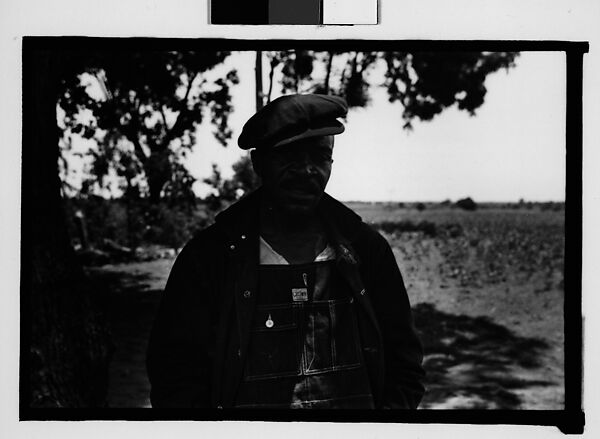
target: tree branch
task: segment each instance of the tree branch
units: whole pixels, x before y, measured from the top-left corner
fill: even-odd
[[[294,83],[294,89],[295,93],[298,93],[299,89],[300,76],[299,75],[296,68],[294,68],[294,77],[293,75]],[[298,51],[296,50],[294,50],[295,58],[296,61],[298,57]]]
[[[278,55],[274,55],[270,63],[271,68],[269,74],[269,85],[267,97],[267,103],[271,103],[271,97],[273,85],[273,81],[274,71],[275,67],[279,64],[279,62],[276,57]]]
[[[135,130],[130,128],[122,130],[122,131],[126,138],[131,141],[134,146],[134,152],[136,156],[141,163],[144,164],[147,162],[148,158],[142,146]]]
[[[330,51],[328,60],[327,65],[326,76],[324,82],[324,90],[325,94],[329,94],[330,85],[329,85],[332,66],[332,62],[334,55],[334,53]]]
[[[354,56],[351,63],[351,76],[355,73],[357,72],[357,61],[359,53],[360,52],[355,52]]]
[[[173,133],[178,132],[183,122],[184,118],[182,117],[182,113],[188,111],[187,105],[187,101],[194,81],[198,74],[198,72],[195,72],[190,76],[191,78],[188,84],[184,98],[180,102],[179,108],[179,112],[175,121],[175,122],[165,137],[165,143],[168,145],[173,138]]]
[[[101,78],[99,71],[94,71],[94,76],[97,80],[98,81],[103,92],[107,100],[109,100],[109,101],[113,99],[113,95],[109,88],[108,87],[105,74],[103,74]]]
[[[354,58],[351,62],[351,60],[347,60],[347,62],[342,72],[341,78],[341,82],[342,86],[344,86],[349,76],[347,75],[347,71],[350,67],[350,76],[352,76],[352,67],[354,62],[355,64],[356,60],[356,52]],[[349,56],[351,56],[350,53]]]
[[[194,81],[198,74],[198,72],[194,72],[191,76],[191,78],[188,84],[188,86],[184,97],[181,102],[181,106],[186,105],[187,108],[187,100],[192,87],[192,85]]]
[[[140,99],[136,96],[134,107],[134,111],[131,111],[132,117],[130,121],[127,125],[120,125],[120,130],[125,136],[134,146],[134,152],[139,161],[143,164],[149,159],[143,148],[137,133],[143,128],[143,123],[140,123],[139,117]]]
[[[164,108],[161,104],[160,107],[160,112],[163,122],[165,133],[165,138],[169,136],[170,134],[170,130],[167,124],[166,116],[164,110]]]

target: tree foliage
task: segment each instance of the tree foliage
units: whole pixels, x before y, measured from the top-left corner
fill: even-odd
[[[384,55],[387,67],[385,86],[391,102],[400,102],[404,108],[402,115],[406,128],[410,128],[412,120],[416,118],[427,122],[445,109],[456,104],[458,109],[466,111],[472,115],[483,104],[486,93],[485,81],[488,75],[502,68],[508,69],[514,66],[515,52],[496,52],[492,53],[472,52],[419,52],[411,54],[400,52],[389,52]]]
[[[271,99],[275,70],[279,69],[282,94],[305,92],[339,95],[345,98],[350,107],[365,107],[370,103],[372,90],[379,85],[385,87],[390,102],[399,102],[402,106],[402,117],[405,128],[411,128],[413,120],[429,121],[444,110],[456,104],[458,109],[468,111],[472,116],[483,103],[486,93],[485,81],[488,75],[498,70],[512,68],[518,53],[514,52],[373,52],[325,52],[303,50],[299,51],[266,52],[271,68],[269,75],[269,87],[266,97],[268,103]],[[377,65],[385,70],[384,82],[376,85],[368,77]]]
[[[205,75],[225,60],[229,52],[144,52],[96,53],[74,63],[70,73],[64,76],[58,104],[64,113],[63,122],[66,136],[78,135],[87,139],[95,139],[99,147],[93,151],[92,181],[102,182],[112,173],[124,182],[124,193],[134,196],[148,196],[154,202],[162,198],[177,199],[193,199],[192,185],[195,181],[183,164],[186,155],[196,142],[195,129],[207,115],[215,127],[214,135],[223,146],[232,135],[228,123],[228,117],[232,110],[230,87],[238,82],[237,71],[232,70],[213,81],[206,80]]]
[[[206,197],[209,208],[216,211],[236,200],[255,189],[260,185],[260,179],[254,171],[252,165],[249,155],[244,155],[232,165],[234,175],[229,179],[224,179],[218,166],[213,164],[211,176],[202,180],[213,189],[213,193]]]

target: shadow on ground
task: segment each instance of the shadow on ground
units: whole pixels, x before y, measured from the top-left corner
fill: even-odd
[[[150,276],[146,274],[137,274],[102,272],[97,272],[92,276],[93,281],[101,283],[106,294],[103,301],[103,307],[112,337],[114,351],[109,371],[108,407],[150,407],[149,394],[150,387],[145,368],[145,359],[149,336],[157,311],[162,290],[147,289]]]
[[[427,389],[420,408],[484,409],[520,409],[521,401],[518,393],[531,388],[553,384],[542,379],[531,379],[532,376],[543,377],[540,357],[549,347],[547,343],[541,339],[520,337],[505,327],[497,324],[485,317],[474,317],[444,313],[427,303],[420,303],[413,308],[415,326],[419,329],[425,352],[424,367],[427,373],[426,388]],[[531,373],[540,367],[539,374]]]
[[[474,317],[444,313],[428,303],[420,303],[413,308],[415,326],[419,329],[425,352],[424,367],[427,372],[426,384],[427,389],[420,408],[451,409],[521,409],[520,393],[553,384],[536,377],[543,377],[541,357],[550,346],[541,339],[520,337],[506,327],[497,324],[485,317]],[[112,335],[115,351],[111,362],[108,401],[109,407],[149,407],[149,384],[145,369],[145,358],[150,331],[159,305],[161,290],[153,289],[150,273],[130,273],[105,271],[101,269],[92,273],[92,282],[98,282],[107,293],[104,297],[104,309]]]

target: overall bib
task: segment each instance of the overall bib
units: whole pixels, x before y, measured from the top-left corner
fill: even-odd
[[[373,400],[366,370],[364,364],[356,318],[354,300],[346,283],[337,272],[334,260],[320,260],[314,262],[296,265],[272,264],[261,263],[259,267],[257,307],[255,312],[243,379],[238,392],[235,407],[244,408],[374,408]]]

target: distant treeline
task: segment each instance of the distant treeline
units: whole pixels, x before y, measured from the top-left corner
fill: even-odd
[[[178,203],[163,201],[154,204],[148,199],[130,199],[124,198],[108,199],[92,195],[85,197],[64,198],[64,202],[67,224],[72,244],[77,251],[93,249],[113,252],[122,248],[133,253],[138,248],[156,246],[179,249],[198,232],[212,223],[217,212],[226,207],[228,203],[216,203],[210,199],[205,200],[197,199],[195,203]],[[360,206],[371,205],[384,209],[413,209],[417,210],[452,209],[474,210],[479,209],[534,209],[556,211],[564,209],[564,202],[530,202],[520,201],[516,203],[476,203],[469,198],[454,202],[448,201],[438,202],[351,202],[345,203],[360,210]],[[405,232],[409,231],[422,232],[432,237],[440,233],[439,227],[428,221],[414,221],[397,219],[401,221],[376,221],[375,227],[386,232]],[[443,233],[461,233],[457,230],[443,229]]]
[[[363,205],[368,204],[378,206],[393,208],[403,208],[420,210],[424,210],[428,208],[445,208],[450,207],[461,208],[467,210],[474,210],[478,208],[487,209],[495,208],[508,209],[531,209],[536,208],[542,210],[548,210],[557,211],[564,210],[565,203],[561,201],[528,201],[520,200],[517,202],[476,202],[469,198],[465,198],[456,201],[446,200],[439,202],[407,202],[375,201],[371,202],[363,201],[349,201],[344,203],[351,205]]]

